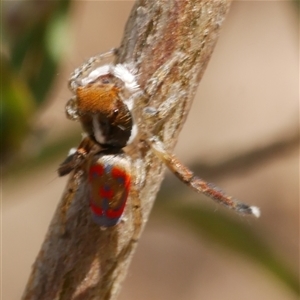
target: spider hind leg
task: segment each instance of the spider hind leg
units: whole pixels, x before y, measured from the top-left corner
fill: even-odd
[[[146,143],[151,147],[153,151],[168,167],[179,179],[194,190],[207,196],[213,200],[241,214],[249,214],[258,217],[260,216],[260,211],[258,207],[247,205],[227,195],[213,184],[209,183],[194,175],[194,173],[181,163],[176,156],[167,152],[163,143],[158,136],[160,131],[160,123],[167,118],[170,117],[172,112],[179,103],[179,100],[186,96],[184,90],[182,90],[175,84],[170,89],[171,96],[167,99],[157,108],[149,106],[144,108],[143,113],[143,119],[146,125],[145,130]],[[164,80],[174,65],[184,58],[179,52],[165,64],[160,67],[154,74],[146,87],[145,92],[150,98],[156,91],[159,86]]]
[[[245,214],[252,215],[256,217],[260,217],[260,211],[258,207],[245,204],[225,194],[222,190],[211,184],[194,175],[192,171],[182,164],[175,155],[168,153],[165,149],[162,142],[157,137],[153,137],[148,140],[151,147],[154,152],[168,167],[180,180],[197,192],[203,194],[207,196],[216,202],[223,205],[228,208],[233,210],[240,214]]]

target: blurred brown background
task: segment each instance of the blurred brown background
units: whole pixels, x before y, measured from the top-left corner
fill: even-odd
[[[244,168],[238,167],[227,173],[211,175],[211,179],[228,192],[248,203],[259,206],[263,212],[260,219],[245,218],[226,212],[208,200],[202,201],[169,173],[158,201],[177,193],[178,203],[188,201],[206,209],[214,216],[223,215],[257,236],[261,247],[267,247],[274,257],[298,280],[299,264],[299,153],[297,139],[299,116],[299,47],[298,8],[294,1],[235,1],[225,22],[216,48],[200,86],[189,116],[179,139],[176,152],[181,159],[192,168],[204,163],[213,168],[231,159],[280,142],[282,147],[271,147],[261,158],[255,157]],[[166,205],[157,205],[145,230],[126,279],[119,299],[166,300],[196,299],[249,300],[257,299],[290,300],[298,299],[297,292],[262,264],[248,255],[232,249],[205,230],[197,232],[165,208],[172,204],[172,199],[168,199]],[[67,178],[58,178],[56,171],[58,165],[65,157],[67,152],[61,152],[47,160],[25,165],[20,172],[16,166],[3,177],[2,209],[2,300],[19,300],[27,281],[31,266],[37,254],[54,211],[62,193]],[[80,125],[65,119],[64,106],[71,94],[66,87],[70,72],[90,56],[119,45],[125,23],[133,3],[128,1],[76,1],[71,3],[66,32],[60,37],[66,46],[52,86],[45,102],[36,110],[31,119],[31,127],[35,133],[25,140],[20,152],[31,153],[29,160],[33,160],[44,148],[75,135],[80,140]],[[54,51],[60,51],[60,40],[52,40]],[[196,172],[204,178],[200,170]]]

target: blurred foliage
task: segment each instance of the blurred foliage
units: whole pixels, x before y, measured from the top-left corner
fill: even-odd
[[[2,135],[1,138],[1,155],[7,156],[10,153],[11,149],[19,149],[21,141],[22,141],[28,132],[29,128],[29,120],[34,111],[34,101],[26,83],[13,74],[8,62],[5,57],[1,57],[1,81],[0,85],[1,93],[1,107],[0,114]]]
[[[299,278],[295,271],[290,269],[283,258],[279,257],[273,249],[267,243],[263,238],[264,233],[258,227],[251,225],[247,222],[243,222],[244,218],[238,218],[231,213],[223,210],[213,211],[203,205],[196,204],[200,199],[198,194],[196,201],[178,201],[175,199],[187,198],[181,193],[175,192],[170,195],[170,189],[168,189],[168,197],[162,190],[161,198],[165,199],[157,199],[155,206],[164,210],[164,218],[168,215],[192,230],[201,240],[206,239],[228,248],[232,251],[244,256],[261,265],[285,284],[297,295],[299,295]],[[167,199],[172,199],[172,201],[166,200]]]
[[[2,4],[2,14],[1,69],[1,134],[2,138],[1,143],[1,154],[5,162],[11,159],[20,149],[25,139],[32,128],[30,122],[34,114],[39,107],[45,100],[54,80],[63,51],[65,45],[68,40],[66,37],[67,20],[70,4],[70,0],[48,1],[32,0],[30,1],[4,1]]]

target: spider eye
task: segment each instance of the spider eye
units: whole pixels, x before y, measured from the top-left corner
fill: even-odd
[[[101,83],[103,84],[107,84],[111,83],[111,81],[108,77],[104,77],[103,79],[102,77]]]

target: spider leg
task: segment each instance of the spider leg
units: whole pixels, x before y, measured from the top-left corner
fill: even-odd
[[[173,93],[171,90],[171,96],[162,103],[157,109],[153,107],[149,106],[145,107],[143,111],[143,119],[146,124],[147,128],[147,132],[151,132],[154,135],[158,132],[161,125],[161,122],[167,118],[182,98],[185,97],[186,93],[185,91],[175,92]],[[170,88],[178,91],[178,87],[177,89],[175,85],[174,86]]]
[[[259,208],[245,204],[227,195],[218,188],[211,184],[194,175],[194,173],[181,163],[176,156],[167,152],[163,144],[157,135],[159,132],[161,121],[170,116],[171,112],[178,104],[180,99],[185,96],[185,92],[175,93],[171,92],[171,96],[158,107],[157,109],[152,107],[146,107],[143,111],[143,119],[146,123],[145,130],[146,141],[155,153],[168,167],[180,180],[196,191],[204,194],[213,200],[239,213],[253,215],[259,218],[260,212]],[[155,92],[158,87],[166,77],[174,64],[179,61],[180,55],[174,57],[169,61],[157,70],[149,81],[149,83],[146,88],[146,94],[150,95]],[[177,86],[173,86],[175,91],[179,90]]]
[[[218,188],[212,184],[205,181],[198,177],[194,175],[194,173],[181,163],[175,155],[169,153],[165,150],[162,142],[156,137],[148,138],[148,142],[154,152],[168,167],[180,180],[197,192],[203,194],[207,196],[213,200],[241,214],[248,214],[253,215],[256,217],[260,217],[260,211],[258,207],[254,206],[250,206],[239,201],[227,195]]]
[[[116,55],[118,50],[117,48],[114,48],[109,51],[105,53],[101,54],[91,57],[82,65],[78,68],[75,69],[71,75],[68,84],[70,90],[75,93],[78,87],[78,79],[79,79],[85,75],[87,71],[91,70],[94,66],[95,64],[99,63],[103,60]]]
[[[66,233],[67,213],[72,203],[75,198],[76,193],[78,190],[83,173],[82,170],[76,169],[78,170],[74,170],[74,173],[72,173],[69,179],[67,184],[66,189],[63,195],[63,199],[59,209],[60,211],[60,217],[61,221],[60,230],[61,235],[63,235]]]
[[[60,165],[58,169],[58,174],[59,176],[63,176],[68,174],[82,165],[82,164],[86,159],[88,155],[92,153],[93,147],[94,149],[93,153],[98,152],[105,149],[103,149],[93,141],[90,137],[86,136],[85,136],[79,145],[77,149],[76,148],[71,149],[68,156],[67,157]]]
[[[176,63],[180,62],[186,58],[184,54],[180,52],[176,52],[168,61],[163,64],[156,70],[148,81],[146,87],[144,88],[144,92],[148,97],[149,98],[153,95],[154,95],[160,85],[165,79],[169,74],[172,68]]]
[[[60,210],[61,222],[61,233],[64,234],[66,230],[67,213],[72,202],[78,189],[83,173],[82,167],[84,163],[88,158],[88,156],[92,155],[104,149],[103,149],[87,136],[85,136],[81,142],[77,149],[71,151],[63,163],[61,163],[58,169],[58,175],[61,176],[67,175],[73,171],[68,182],[66,190],[64,194],[63,199]]]

